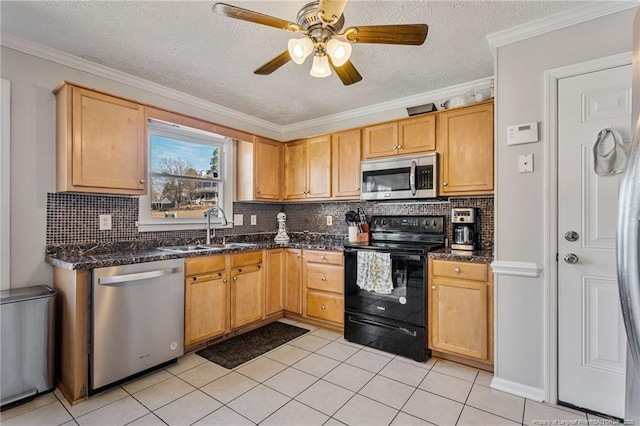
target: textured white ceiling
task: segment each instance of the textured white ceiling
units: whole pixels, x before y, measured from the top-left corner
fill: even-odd
[[[224,17],[211,12],[212,1],[13,1],[1,0],[1,31],[81,57],[87,55],[101,59],[103,65],[279,125],[287,125],[489,77],[494,74],[492,54],[485,39],[486,35],[582,5],[584,1],[380,1],[350,0],[344,12],[346,26],[415,23],[428,23],[430,32],[423,46],[380,45],[366,44],[353,46],[352,62],[363,76],[362,82],[344,87],[335,74],[323,80],[309,76],[310,58],[301,66],[290,62],[269,76],[253,75],[254,70],[286,49],[286,44],[292,33],[269,27]],[[224,0],[228,3],[294,22],[298,11],[307,1],[262,1]]]

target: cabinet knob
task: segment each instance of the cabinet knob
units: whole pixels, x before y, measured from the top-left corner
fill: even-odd
[[[146,182],[145,179],[141,179],[140,178],[139,183],[144,184]]]
[[[432,290],[436,290],[436,286],[434,285],[430,288],[432,288]]]
[[[398,145],[397,148],[398,149],[402,149],[402,145]]]
[[[398,145],[394,145],[392,149],[398,149]]]
[[[300,258],[301,257],[299,253],[297,256],[297,258]]]
[[[360,190],[360,188],[356,186],[355,189],[356,190]]]
[[[324,276],[322,276],[321,279],[322,281],[326,281],[326,277]]]
[[[260,189],[256,189],[256,193],[259,194],[260,194]]]
[[[227,283],[229,281],[227,279],[223,279],[222,281],[223,283]]]
[[[325,305],[321,305],[321,310],[325,310],[326,309]]]
[[[322,259],[320,260],[326,260],[326,257],[324,256],[319,257]]]
[[[456,267],[455,269],[454,267],[454,272],[456,273],[460,273],[460,268]]]
[[[447,182],[443,182],[443,186],[448,186],[448,183]]]
[[[235,281],[237,281],[237,276],[234,276],[233,279]]]

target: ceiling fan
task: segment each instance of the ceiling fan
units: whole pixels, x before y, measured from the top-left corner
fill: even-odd
[[[296,23],[291,22],[250,10],[223,3],[215,3],[212,8],[214,12],[229,17],[303,34],[303,38],[294,38],[289,40],[287,50],[254,71],[255,74],[264,75],[270,74],[291,60],[300,65],[313,52],[313,62],[310,74],[315,77],[327,77],[334,70],[344,85],[348,85],[361,81],[362,77],[349,59],[352,51],[351,43],[362,43],[416,45],[424,44],[429,27],[425,24],[383,25],[349,27],[343,30],[344,22],[343,12],[348,0],[317,0],[303,6],[298,13]]]

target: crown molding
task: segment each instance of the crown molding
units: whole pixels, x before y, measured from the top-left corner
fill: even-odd
[[[601,1],[588,4],[561,12],[550,16],[488,35],[485,38],[493,51],[499,47],[556,30],[619,12],[639,6],[640,2],[636,1]]]
[[[283,134],[291,134],[320,126],[334,125],[338,122],[365,118],[372,115],[415,106],[459,95],[474,89],[478,90],[489,89],[492,77],[484,78],[461,84],[405,97],[344,112],[334,114],[289,125],[283,126]]]
[[[282,127],[275,124],[199,98],[149,81],[78,57],[4,32],[0,32],[0,45],[43,59],[63,65],[123,84],[140,89],[209,111],[222,116],[245,123],[263,131],[263,133],[282,135]]]

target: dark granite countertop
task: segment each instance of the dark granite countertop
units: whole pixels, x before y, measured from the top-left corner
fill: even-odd
[[[435,250],[428,253],[428,257],[435,259],[452,260],[461,261],[492,263],[494,259],[492,249],[487,249],[467,252],[452,250],[449,248],[440,248],[442,249]]]
[[[342,251],[345,239],[337,238],[292,239],[287,244],[277,244],[271,239],[267,240],[247,241],[256,245],[248,247],[237,247],[195,252],[173,252],[159,249],[156,247],[197,244],[199,242],[174,242],[154,245],[150,242],[123,242],[104,245],[82,245],[59,247],[48,247],[45,260],[48,264],[65,269],[74,270],[90,269],[172,259],[216,255],[276,248],[293,248]]]

